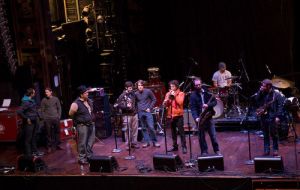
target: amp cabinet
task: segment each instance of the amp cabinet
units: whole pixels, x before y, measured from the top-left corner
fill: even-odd
[[[14,108],[9,108],[6,110],[0,112],[0,142],[16,142],[19,131],[22,124],[22,119],[18,116],[17,112],[18,108],[16,107]]]
[[[60,121],[60,136],[61,140],[69,139],[74,137],[75,135],[75,129],[73,129],[73,120],[71,119],[65,119]]]

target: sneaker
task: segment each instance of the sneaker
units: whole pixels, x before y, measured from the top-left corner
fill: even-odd
[[[140,148],[138,144],[133,144],[132,143],[131,148],[138,149]]]
[[[264,156],[269,156],[270,155],[270,151],[265,151],[263,155]]]
[[[153,146],[156,147],[160,147],[160,144],[156,142],[153,142]]]
[[[223,154],[220,153],[220,151],[215,151],[215,154],[219,156]]]
[[[60,146],[58,144],[56,147],[56,150],[63,150],[65,149]]]
[[[273,156],[278,156],[278,150],[274,150],[273,152]]]
[[[172,148],[167,151],[169,152],[178,151],[178,147],[173,146]]]
[[[44,156],[44,152],[36,151],[38,152],[33,152],[32,155],[33,156],[39,157]]]
[[[184,147],[182,149],[183,154],[186,154],[187,153],[187,149],[188,148]]]
[[[201,152],[201,156],[207,156],[209,154],[207,152],[203,152],[202,154]]]
[[[78,164],[82,165],[86,165],[90,163],[86,160],[80,160],[79,159]]]
[[[144,148],[146,148],[150,146],[150,143],[146,143],[141,146]]]

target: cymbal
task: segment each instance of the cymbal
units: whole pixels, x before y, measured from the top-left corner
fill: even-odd
[[[196,76],[185,76],[190,79],[195,79],[200,78]]]
[[[158,72],[159,70],[159,68],[155,67],[151,67],[147,69],[149,73],[150,72]]]
[[[238,76],[230,76],[232,77],[225,78],[225,80],[234,79],[236,79],[240,77]]]
[[[270,81],[272,81],[272,85],[277,88],[284,88],[282,89],[288,88],[292,86],[292,83],[289,81],[285,79],[281,78],[274,78]]]
[[[202,83],[202,86],[209,87],[210,87],[212,86],[205,83]]]

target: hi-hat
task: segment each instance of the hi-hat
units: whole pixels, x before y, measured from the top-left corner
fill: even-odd
[[[272,85],[277,88],[281,88],[283,89],[288,88],[292,86],[292,83],[289,81],[285,79],[279,78],[274,78],[270,81],[272,81]]]
[[[232,77],[225,78],[225,80],[234,79],[236,79],[240,77],[238,76],[230,76]]]
[[[198,79],[200,77],[194,76],[186,76],[187,78],[192,79]]]

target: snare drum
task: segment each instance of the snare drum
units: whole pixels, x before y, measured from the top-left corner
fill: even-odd
[[[224,111],[224,105],[222,101],[223,100],[221,100],[218,98],[216,98],[217,102],[217,104],[218,105],[214,106],[215,116],[214,114],[213,118],[218,118],[222,116]]]

